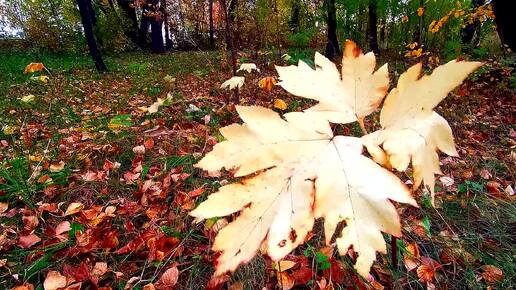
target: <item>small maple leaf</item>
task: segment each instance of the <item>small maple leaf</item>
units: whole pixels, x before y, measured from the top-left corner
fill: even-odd
[[[247,71],[245,72],[250,73],[254,70],[258,72],[260,72],[261,71],[257,68],[256,64],[252,63],[242,63],[237,71],[238,72],[243,71]]]
[[[337,241],[340,253],[345,255],[351,246],[360,254],[355,268],[366,277],[375,258],[376,251],[385,252],[386,248],[381,231],[398,236],[401,234],[399,220],[395,208],[388,200],[416,205],[407,188],[396,176],[361,154],[363,148],[359,138],[334,136],[328,122],[317,114],[296,112],[283,115],[285,120],[272,110],[261,107],[248,107],[236,106],[237,111],[245,123],[230,125],[219,130],[227,140],[216,145],[196,166],[213,173],[223,168],[236,169],[234,176],[238,177],[255,174],[244,181],[223,186],[190,214],[198,221],[209,218],[225,216],[240,211],[238,218],[220,230],[215,240],[213,250],[222,252],[217,261],[216,275],[220,275],[228,271],[233,271],[242,263],[249,261],[257,252],[263,242],[269,256],[277,262],[304,241],[310,231],[316,218],[325,217],[325,242],[329,243],[340,222],[345,220],[347,224]]]
[[[46,68],[45,67],[43,64],[44,63],[29,63],[31,64],[27,65],[24,71],[24,74],[26,74],[41,71]]]
[[[281,81],[279,85],[294,95],[319,101],[317,105],[308,110],[312,112],[318,112],[330,121],[336,123],[349,123],[362,119],[374,111],[379,105],[387,92],[389,81],[387,63],[375,72],[376,60],[374,53],[370,52],[364,55],[354,42],[347,39],[342,64],[342,73],[340,74],[334,63],[319,53],[315,54],[315,70],[302,61],[299,62],[298,66],[276,67]]]
[[[242,87],[245,81],[245,78],[243,77],[238,76],[234,76],[228,80],[227,80],[219,87],[223,89],[226,88],[230,90],[237,88],[238,89]]]
[[[362,137],[365,146],[377,162],[384,164],[388,163],[399,171],[405,171],[411,161],[414,169],[414,189],[419,187],[422,182],[429,188],[433,201],[435,180],[434,174],[441,174],[437,149],[451,156],[458,156],[453,138],[452,131],[447,121],[433,110],[448,94],[453,89],[459,85],[470,73],[479,67],[482,63],[476,62],[456,61],[454,60],[435,69],[432,74],[420,77],[422,68],[421,64],[416,64],[399,77],[398,87],[392,90],[386,98],[380,116],[380,123],[383,129]],[[378,145],[382,145],[385,155]]]

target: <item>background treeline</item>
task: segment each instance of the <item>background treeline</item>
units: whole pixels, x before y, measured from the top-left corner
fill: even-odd
[[[82,3],[89,23],[91,23],[96,42],[101,51],[118,52],[140,49],[160,53],[172,49],[183,50],[221,48],[232,46],[234,50],[248,50],[256,54],[265,49],[280,54],[289,50],[311,48],[324,50],[329,57],[340,54],[339,44],[348,38],[356,41],[361,47],[378,52],[392,52],[409,57],[419,57],[433,51],[439,52],[447,58],[456,57],[466,50],[481,56],[501,47],[494,19],[493,4],[505,5],[511,1],[465,0],[454,1],[446,0],[189,0],[2,0],[0,4],[0,38],[18,37],[26,49],[54,51],[83,51],[85,47],[84,30],[78,4]]]

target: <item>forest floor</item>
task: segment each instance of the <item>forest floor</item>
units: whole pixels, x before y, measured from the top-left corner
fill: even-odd
[[[225,103],[233,95],[218,88],[229,76],[227,68],[221,68],[216,52],[178,53],[157,56],[137,53],[106,57],[110,73],[101,76],[93,70],[88,57],[42,55],[38,58],[20,54],[1,54],[0,95],[0,289],[23,285],[28,289],[41,289],[46,277],[65,277],[70,289],[105,287],[116,289],[152,289],[149,283],[162,286],[178,277],[176,289],[203,289],[213,272],[213,254],[210,247],[219,224],[217,219],[194,225],[187,213],[221,185],[217,179],[211,178],[192,166],[217,142],[223,140],[217,129],[239,120],[233,106]],[[515,100],[516,74],[504,60],[487,60],[485,65],[447,98],[437,109],[453,127],[460,158],[442,157],[443,176],[437,176],[437,208],[430,207],[428,198],[419,195],[420,209],[400,207],[404,237],[397,240],[399,265],[392,265],[391,255],[379,255],[372,271],[373,282],[366,282],[353,272],[350,257],[340,257],[324,246],[320,230],[314,230],[313,238],[286,258],[297,263],[282,276],[292,280],[296,289],[317,288],[325,282],[331,281],[335,289],[431,288],[444,289],[514,289],[516,285],[516,213],[514,190],[516,151]],[[258,88],[258,79],[276,75],[273,64],[284,64],[281,60],[257,62],[262,72],[248,75],[241,94],[241,104],[259,104],[273,109],[273,99],[280,98],[286,102],[289,111],[302,109],[309,104],[276,87],[269,93]],[[278,274],[268,258],[258,257],[226,279],[229,289],[273,289],[278,286]],[[51,73],[47,85],[22,73],[29,62],[43,62]],[[156,114],[148,114],[140,109],[167,95],[173,96],[171,102],[161,107]],[[406,66],[399,62],[390,67],[395,78]],[[361,130],[356,126],[342,126],[345,133],[358,134]],[[419,277],[425,273],[434,275],[426,285]]]

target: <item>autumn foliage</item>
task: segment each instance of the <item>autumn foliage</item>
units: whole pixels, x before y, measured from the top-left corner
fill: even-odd
[[[392,201],[418,207],[410,191],[402,180],[389,170],[406,171],[412,163],[414,190],[424,183],[433,197],[434,175],[440,173],[437,150],[453,156],[457,155],[451,130],[446,120],[432,110],[442,99],[482,63],[455,60],[435,69],[432,74],[421,76],[421,64],[416,64],[400,76],[397,86],[387,94],[389,82],[387,63],[375,71],[376,63],[374,53],[363,54],[353,42],[347,40],[340,73],[334,63],[316,53],[314,70],[301,60],[297,66],[277,67],[281,87],[296,96],[317,100],[318,104],[302,112],[292,112],[281,115],[267,108],[255,106],[237,106],[237,112],[244,123],[230,125],[219,130],[226,140],[216,145],[196,166],[214,175],[225,169],[243,180],[222,187],[190,213],[197,221],[239,213],[235,219],[219,231],[213,246],[214,251],[220,252],[216,264],[216,276],[235,270],[238,266],[249,261],[261,250],[275,261],[279,261],[305,241],[316,219],[324,218],[325,241],[329,244],[340,223],[345,222],[345,227],[337,235],[336,243],[341,255],[346,255],[351,248],[358,256],[355,262],[355,270],[366,278],[378,252],[387,253],[383,233],[401,236],[399,217]],[[333,134],[331,123],[344,124],[356,121],[360,123],[365,135],[360,138]],[[364,119],[378,108],[383,101],[380,117],[380,129],[368,134]],[[365,156],[364,147],[372,158]]]

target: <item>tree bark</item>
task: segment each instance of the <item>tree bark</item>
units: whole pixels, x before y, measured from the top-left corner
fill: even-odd
[[[97,43],[93,32],[94,12],[92,5],[91,0],[77,0],[78,5],[85,36],[91,56],[95,64],[97,71],[102,72],[107,72],[108,70],[104,62],[100,51],[97,46]]]
[[[219,0],[224,18],[225,26],[225,31],[227,46],[231,53],[231,62],[232,72],[233,76],[235,76],[237,72],[237,54],[236,47],[235,47],[232,35],[231,22],[232,24],[231,18],[228,14],[228,8],[227,10],[226,0]],[[237,103],[239,102],[238,89],[236,89],[235,92],[235,102]]]
[[[476,44],[472,42],[476,35],[477,37],[475,38],[479,40],[478,34],[480,33],[480,21],[477,19],[472,23],[467,24],[462,30],[461,33],[462,43],[468,45],[466,44],[471,44],[475,45]],[[472,3],[473,9],[476,9],[481,6],[485,4],[485,0],[473,0]]]
[[[418,24],[417,28],[415,32],[415,36],[414,38],[415,40],[418,44],[421,47],[423,44],[424,38],[423,40],[424,23],[424,19],[425,11],[423,11],[423,13],[419,16],[418,14]],[[425,5],[424,0],[419,0],[419,4],[418,8],[422,8],[425,9]]]
[[[378,19],[377,18],[377,0],[369,0],[369,4],[368,8],[369,12],[368,31],[369,46],[370,48],[374,53],[378,55],[379,54],[379,50],[377,32]]]
[[[172,43],[172,39],[170,37],[170,33],[168,20],[167,1],[168,0],[161,0],[161,5],[160,9],[162,13],[163,17],[164,28],[165,36],[165,46],[167,50],[171,49],[173,45]]]
[[[505,0],[493,0],[495,17],[497,28],[498,33],[503,44],[508,46],[513,52],[516,52],[516,33],[514,17],[513,1]]]
[[[124,13],[125,19],[129,20],[128,21],[128,28],[123,24],[124,30],[124,34],[132,41],[137,45],[140,46],[140,42],[138,36],[138,22],[136,13],[134,0],[117,0],[118,5]]]
[[[214,30],[213,8],[214,1],[215,0],[209,0],[209,39],[210,45],[212,48],[215,47]]]
[[[327,13],[327,40],[328,40],[325,51],[325,56],[330,59],[334,59],[340,55],[340,49],[339,44],[337,39],[336,28],[337,28],[336,13],[335,0],[325,0],[325,2]]]

